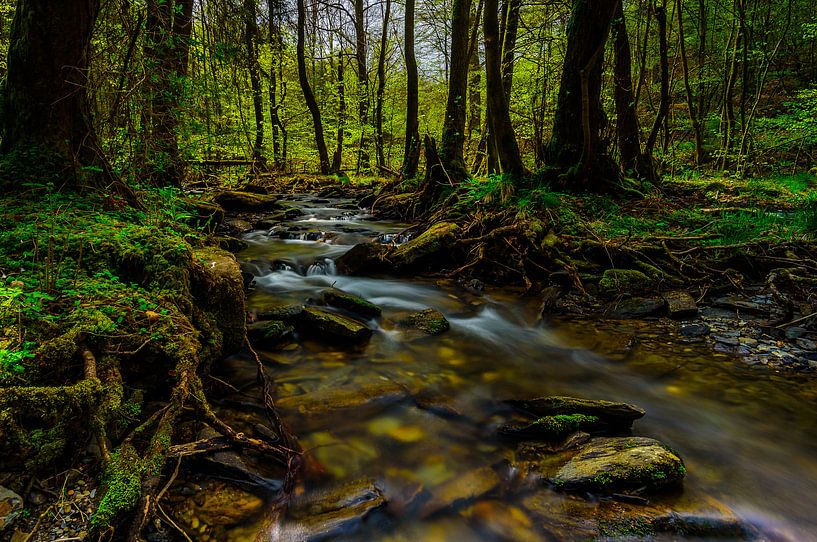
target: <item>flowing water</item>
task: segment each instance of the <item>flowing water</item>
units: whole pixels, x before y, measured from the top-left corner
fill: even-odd
[[[405,225],[373,221],[344,201],[316,203],[307,196],[293,201],[306,215],[271,231],[247,235],[251,246],[238,257],[252,266],[257,284],[248,302],[253,311],[314,298],[330,285],[363,297],[384,308],[383,319],[370,323],[377,331],[365,347],[338,347],[305,340],[280,350],[260,353],[275,379],[287,419],[326,475],[300,490],[317,493],[334,483],[369,478],[375,480],[393,502],[332,539],[355,540],[586,540],[581,521],[603,516],[605,503],[558,494],[544,487],[532,492],[491,494],[465,508],[404,506],[419,491],[443,501],[459,480],[471,480],[491,466],[500,474],[513,449],[492,436],[498,422],[496,400],[559,394],[630,402],[642,406],[648,414],[634,425],[634,433],[659,439],[680,452],[689,468],[683,491],[657,500],[674,509],[696,510],[701,503],[714,501],[783,540],[817,540],[817,438],[816,387],[809,377],[789,377],[745,366],[738,358],[713,353],[706,345],[681,344],[669,324],[567,320],[546,325],[536,320],[535,303],[505,291],[470,292],[452,283],[378,277],[337,276],[333,261],[356,243],[374,239],[397,242]],[[407,312],[429,307],[439,309],[451,322],[451,331],[434,338],[398,328],[392,323]],[[290,519],[273,526],[262,520],[231,530],[231,540],[300,539],[299,519]],[[258,411],[238,413],[255,391],[247,389],[223,403],[223,411],[237,423],[251,424]],[[229,360],[224,376],[234,382],[253,382],[254,365],[241,357]]]

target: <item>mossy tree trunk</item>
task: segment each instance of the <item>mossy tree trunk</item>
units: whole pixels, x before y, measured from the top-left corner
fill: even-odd
[[[92,32],[100,9],[100,0],[51,1],[47,0],[19,0],[13,22],[8,57],[8,71],[0,98],[2,141],[0,153],[6,155],[0,185],[18,182],[21,174],[30,174],[32,180],[48,180],[34,177],[38,171],[73,188],[88,184],[103,186],[113,183],[123,189],[107,162],[92,124],[86,89],[88,82],[88,62]]]
[[[621,0],[574,0],[567,30],[567,45],[551,140],[547,150],[548,161],[553,165],[568,171],[568,188],[596,190],[607,189],[611,177],[617,177],[617,167],[607,155],[607,147],[601,136],[606,120],[601,103],[601,94],[604,50],[616,6]]]

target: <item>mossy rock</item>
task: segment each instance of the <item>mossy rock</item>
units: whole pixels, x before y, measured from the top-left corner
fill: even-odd
[[[648,291],[655,282],[641,271],[629,269],[607,269],[603,274],[599,282],[599,291],[603,294],[612,297],[621,294],[638,294]]]
[[[393,264],[398,271],[418,269],[430,264],[439,265],[451,260],[451,252],[461,231],[460,227],[456,224],[448,222],[442,222],[434,225],[417,237],[396,248],[388,257],[389,261]]]
[[[229,212],[258,212],[271,210],[275,208],[277,201],[276,197],[267,195],[248,192],[234,191],[226,191],[218,194],[213,198],[213,202],[219,205]]]
[[[502,426],[498,430],[499,434],[506,437],[522,439],[530,439],[550,441],[562,441],[572,434],[579,431],[592,432],[605,427],[604,423],[597,417],[580,414],[561,414],[559,415],[542,417],[530,423],[511,422]]]
[[[289,323],[296,321],[301,316],[305,309],[305,306],[301,304],[288,304],[266,309],[257,314],[257,319],[262,320],[278,320]]]
[[[213,353],[216,357],[227,355],[236,351],[243,347],[246,336],[246,313],[244,293],[244,282],[239,265],[233,255],[219,248],[210,247],[193,250],[194,263],[191,275],[191,292],[196,299],[199,307],[209,315],[211,332],[219,335],[209,337],[211,344],[216,347]]]
[[[311,336],[332,342],[339,342],[360,343],[369,339],[372,334],[372,330],[362,323],[346,316],[326,310],[313,307],[306,307],[300,316],[298,326],[301,331]]]
[[[188,224],[194,227],[204,229],[209,232],[215,231],[217,227],[223,223],[225,216],[225,210],[219,205],[215,203],[191,198],[187,198],[182,201],[190,210],[190,216],[187,220]]]
[[[450,330],[450,324],[442,313],[437,310],[429,308],[409,315],[398,323],[403,327],[407,327],[417,329],[429,335],[438,335]]]
[[[347,311],[361,316],[368,319],[380,317],[383,309],[360,297],[335,288],[331,288],[321,291],[321,300],[327,305]]]
[[[247,326],[247,330],[248,336],[253,343],[260,346],[265,347],[278,345],[290,338],[294,331],[294,327],[291,325],[279,320],[268,320],[266,321],[256,322]]]
[[[613,427],[622,428],[630,427],[635,420],[644,417],[645,412],[643,408],[627,403],[619,403],[612,401],[605,401],[555,395],[550,397],[541,397],[537,399],[520,400],[512,399],[504,402],[516,409],[536,417],[578,414],[594,417],[605,424]]]
[[[645,488],[650,491],[657,491],[677,484],[682,481],[686,473],[686,469],[682,460],[673,450],[653,439],[641,437],[595,438],[558,471],[551,481],[557,489],[566,491],[612,493],[634,489]]]

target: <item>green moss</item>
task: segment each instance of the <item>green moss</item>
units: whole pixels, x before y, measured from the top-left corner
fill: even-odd
[[[604,521],[599,523],[599,535],[606,537],[647,537],[654,536],[656,533],[651,521],[647,518],[639,517],[634,518],[629,518],[611,521]]]
[[[136,450],[131,445],[126,445],[111,454],[111,460],[104,472],[103,477],[105,492],[92,519],[92,524],[96,527],[102,527],[110,525],[119,515],[132,509],[137,503],[141,494],[141,475],[143,467]]]
[[[608,269],[603,274],[599,284],[599,288],[601,292],[607,295],[614,295],[626,293],[633,294],[640,293],[648,289],[653,281],[642,272],[637,270],[623,269]]]
[[[532,424],[544,433],[552,436],[553,439],[563,438],[579,430],[587,430],[597,426],[600,421],[598,417],[579,414],[571,414],[569,415],[559,415],[542,417],[538,419]]]
[[[438,335],[449,330],[450,325],[446,318],[438,311],[434,309],[425,309],[425,310],[414,313],[401,320],[401,325],[408,327],[413,327],[430,335]]]

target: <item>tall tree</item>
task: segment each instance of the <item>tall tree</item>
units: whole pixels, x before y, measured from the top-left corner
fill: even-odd
[[[361,167],[365,170],[369,170],[369,155],[367,150],[366,131],[369,124],[369,80],[367,56],[366,14],[366,0],[354,0],[355,51],[357,67],[358,89],[358,118],[361,128],[358,152],[357,172]]]
[[[322,174],[328,174],[330,170],[330,165],[327,148],[324,137],[322,120],[320,110],[308,79],[305,60],[305,20],[306,16],[305,9],[304,0],[297,0],[297,39],[296,52],[298,68],[298,75],[299,81],[306,103],[311,115],[313,123],[315,139],[315,143],[319,154],[320,170]]]
[[[391,4],[391,0],[386,0],[384,12],[377,72],[378,83],[377,87],[375,121],[377,164],[385,168],[383,123],[383,108],[385,95],[386,79],[386,60],[388,45],[388,28],[390,16]]]
[[[507,173],[513,177],[518,178],[524,176],[524,168],[511,121],[508,102],[502,75],[502,57],[498,18],[498,0],[485,0],[484,6],[483,27],[485,46],[487,99],[492,133],[503,172]]]
[[[285,80],[283,76],[283,40],[281,30],[281,16],[282,8],[280,0],[267,0],[268,14],[268,29],[271,55],[269,71],[269,85],[268,90],[270,122],[272,129],[273,158],[277,167],[282,168],[286,160],[286,146],[287,132],[281,120],[280,112],[285,96]],[[283,145],[279,138],[283,137]]]
[[[611,177],[617,177],[616,168],[609,158],[601,134],[606,121],[601,103],[602,71],[604,50],[617,2],[622,0],[575,0],[567,28],[567,47],[565,55],[552,135],[547,151],[549,162],[556,167],[568,170],[571,175],[567,179],[575,189],[584,188],[594,190],[606,189]]]
[[[345,83],[344,74],[344,57],[342,49],[338,52],[337,81],[337,89],[339,101],[338,104],[338,121],[337,126],[336,149],[333,155],[331,169],[337,172],[342,169],[342,159],[344,142],[346,117]]]
[[[245,46],[252,91],[253,107],[255,122],[255,137],[252,148],[253,168],[263,168],[265,164],[265,159],[263,155],[264,139],[264,122],[263,101],[258,50],[258,32],[256,0],[244,0],[245,34]]]
[[[84,184],[116,183],[121,188],[104,155],[92,123],[87,94],[89,53],[92,33],[100,8],[99,0],[56,2],[48,0],[19,0],[11,28],[6,78],[3,83],[0,101],[0,129],[2,133],[1,153],[21,162],[19,167],[53,167],[63,174],[61,180],[74,188]],[[99,172],[92,180],[88,174]]]
[[[402,168],[403,175],[407,178],[413,178],[417,173],[420,150],[419,125],[419,82],[418,71],[415,53],[415,0],[406,0],[404,20],[404,49],[406,68],[406,93],[407,97],[406,106],[406,126],[404,158]]]

